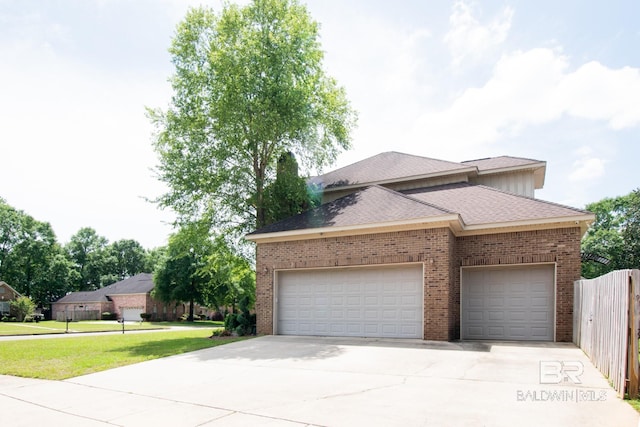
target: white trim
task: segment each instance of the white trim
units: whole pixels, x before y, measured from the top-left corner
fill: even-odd
[[[525,170],[533,170],[542,168],[546,168],[546,162],[531,162],[533,163],[504,167],[497,167],[490,169],[486,169],[480,170],[478,167],[478,176],[497,174],[504,173],[515,172]]]
[[[494,234],[515,231],[526,231],[550,228],[564,228],[579,227],[584,235],[591,222],[595,221],[595,215],[586,213],[572,216],[490,223],[466,225],[459,214],[450,214],[433,217],[396,221],[335,227],[326,227],[249,235],[245,235],[245,239],[258,243],[312,239],[347,235],[370,234],[378,232],[386,232],[407,230],[441,228],[448,227],[456,237],[483,234]]]

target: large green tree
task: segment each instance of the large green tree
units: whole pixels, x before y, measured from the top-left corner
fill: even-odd
[[[38,306],[46,308],[50,302],[55,301],[66,293],[69,289],[72,273],[67,269],[68,263],[64,257],[64,252],[57,242],[56,237],[49,223],[39,221],[22,211],[14,208],[0,198],[0,279],[9,283],[20,293],[31,298]]]
[[[94,290],[100,288],[103,284],[101,279],[105,272],[112,268],[114,263],[114,259],[109,259],[107,251],[108,240],[105,237],[98,235],[94,229],[89,227],[83,227],[75,234],[70,239],[65,248],[69,258],[72,262],[77,273],[77,280],[74,284],[74,291],[81,291]]]
[[[114,261],[111,273],[115,275],[118,281],[139,273],[146,272],[148,267],[148,257],[147,252],[137,240],[127,239],[123,239],[114,242],[107,247],[107,251]]]
[[[219,230],[245,232],[265,224],[267,215],[265,189],[274,178],[277,160],[282,153],[293,152],[307,170],[319,169],[333,162],[340,150],[349,148],[351,130],[355,122],[355,115],[346,98],[344,90],[323,70],[323,53],[319,41],[319,26],[296,0],[255,0],[243,7],[227,4],[218,15],[208,8],[191,9],[178,27],[170,49],[175,72],[171,79],[174,94],[168,110],[148,110],[156,129],[155,148],[159,156],[158,176],[170,189],[157,200],[160,206],[173,208],[181,220],[205,219]]]
[[[606,198],[586,206],[587,209],[596,215],[596,219],[583,238],[581,247],[583,254],[582,275],[587,278],[593,278],[617,269],[640,268],[640,188],[629,194],[613,198]]]
[[[208,228],[196,223],[183,226],[177,233],[170,236],[164,259],[156,270],[154,276],[154,285],[153,296],[166,303],[175,301],[189,303],[189,321],[193,321],[194,307],[195,303],[206,305],[213,281],[210,269],[205,268],[208,259],[213,253],[214,249],[209,234]]]

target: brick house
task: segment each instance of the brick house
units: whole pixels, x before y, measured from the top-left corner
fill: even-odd
[[[580,239],[595,216],[589,212],[536,199],[535,190],[543,187],[546,170],[546,162],[506,156],[456,163],[393,152],[389,151],[315,178],[310,181],[323,191],[323,204],[319,207],[260,229],[246,236],[257,244],[257,331],[262,334],[416,338],[431,340],[480,339],[511,340],[572,341],[573,281],[580,278]]]
[[[11,311],[11,302],[22,296],[20,293],[19,293],[4,281],[0,281],[0,317],[4,315],[9,315]]]
[[[98,320],[103,312],[116,313],[118,319],[123,318],[130,321],[141,321],[140,313],[151,313],[151,320],[176,320],[188,311],[188,305],[179,302],[164,303],[151,297],[151,292],[154,288],[153,275],[149,273],[141,273],[94,291],[74,292],[68,294],[56,302],[52,304],[53,319],[62,320],[68,317],[77,320],[84,320],[87,316]],[[86,316],[80,312],[88,312]]]

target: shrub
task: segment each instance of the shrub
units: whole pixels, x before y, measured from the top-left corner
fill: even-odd
[[[22,296],[13,301],[10,302],[10,306],[21,320],[24,320],[27,316],[32,314],[35,310],[36,306],[34,302],[32,301],[30,297]]]
[[[117,315],[116,313],[104,312],[101,315],[101,319],[104,320],[117,320]]]
[[[222,313],[217,311],[211,315],[211,320],[214,321],[223,321],[224,319],[224,317]]]
[[[152,318],[152,314],[150,313],[141,313],[140,316],[143,322],[144,321],[148,321]]]
[[[221,328],[217,328],[219,329],[214,329],[211,337],[223,337],[230,336],[232,335],[231,331]]]
[[[34,321],[34,317],[31,315],[26,315],[23,320],[23,322],[28,322],[30,323]]]

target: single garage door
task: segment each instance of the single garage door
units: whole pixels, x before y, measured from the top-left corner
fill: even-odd
[[[423,300],[423,274],[421,265],[397,267],[307,270],[278,272],[277,303],[277,334],[290,335],[342,336],[365,337],[422,338]]]
[[[553,265],[539,265],[526,267],[510,267],[494,268],[490,267],[472,268],[463,268],[461,278],[461,339],[518,340],[531,340],[554,341],[554,283],[555,271]]]
[[[143,311],[143,309],[139,308],[123,308],[122,311],[123,317],[125,321],[138,321],[138,322],[142,320],[140,316],[140,315]]]

